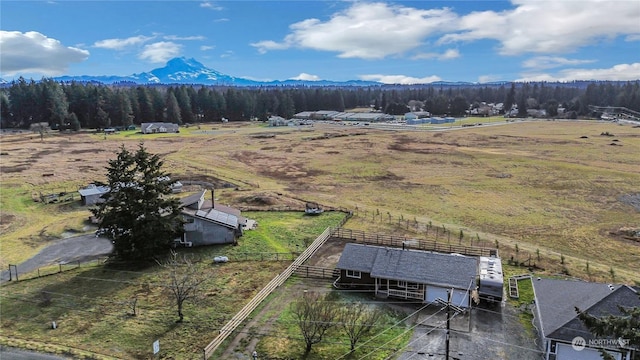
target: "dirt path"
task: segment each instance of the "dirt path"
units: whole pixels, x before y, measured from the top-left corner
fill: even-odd
[[[295,278],[295,283],[281,287],[277,291],[273,293],[275,295],[269,302],[242,327],[221,356],[222,359],[237,359],[248,360],[252,359],[251,355],[260,340],[262,334],[267,334],[271,332],[275,322],[288,305],[300,294],[306,289],[313,288],[314,286],[307,284],[304,279]],[[315,283],[317,287],[317,279]]]

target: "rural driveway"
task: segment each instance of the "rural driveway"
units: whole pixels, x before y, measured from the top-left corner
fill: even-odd
[[[0,346],[0,359],[5,360],[65,360],[71,358],[53,355],[38,353],[30,351],[2,346]]]
[[[17,268],[18,275],[33,271],[41,267],[61,263],[67,263],[81,261],[86,261],[109,254],[113,249],[113,245],[110,239],[98,237],[92,234],[87,234],[58,240],[41,250],[38,254],[18,265]],[[9,281],[9,274],[8,270],[3,270],[0,274],[0,282]]]

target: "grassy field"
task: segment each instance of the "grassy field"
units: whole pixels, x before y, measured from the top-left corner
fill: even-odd
[[[350,355],[349,339],[339,327],[330,328],[322,342],[313,346],[312,351],[305,357],[304,351],[305,343],[301,335],[294,315],[289,307],[279,315],[276,325],[270,340],[259,343],[257,350],[262,354],[269,354],[269,359],[303,359],[314,360],[346,358],[351,359],[365,358],[375,360],[382,360],[394,357],[396,350],[400,349],[409,342],[413,330],[403,321],[407,314],[395,311],[392,309],[379,305],[383,310],[383,314],[371,335],[363,336],[356,345],[356,350]],[[371,299],[355,298],[341,294],[333,301],[339,301],[347,304],[351,301],[370,301]]]
[[[289,252],[303,246],[305,239],[315,239],[326,227],[338,224],[345,214],[337,212],[327,212],[317,217],[306,217],[299,212],[246,212],[246,216],[259,222],[258,230],[247,231],[238,245],[211,246],[205,249],[184,249],[183,253],[196,259],[198,268],[208,279],[201,289],[201,296],[198,301],[185,303],[185,321],[178,324],[176,308],[163,288],[168,270],[157,267],[134,271],[102,266],[83,267],[54,275],[3,285],[0,297],[2,311],[0,343],[20,346],[22,341],[34,349],[59,353],[68,352],[79,358],[85,352],[125,359],[141,359],[149,357],[152,341],[161,340],[162,358],[191,359],[201,356],[202,349],[217,335],[218,329],[270,280],[287,267],[290,261],[254,261],[213,264],[212,259],[215,255],[226,255],[233,259],[246,252]],[[132,299],[136,299],[137,316],[132,316]],[[58,329],[51,329],[51,321],[56,321]]]
[[[142,141],[150,152],[160,154],[174,179],[232,183],[230,188],[217,187],[216,197],[222,203],[246,209],[303,208],[305,201],[316,201],[326,207],[347,208],[358,214],[345,227],[375,232],[393,233],[418,238],[434,238],[433,227],[448,229],[448,237],[441,235],[438,241],[457,241],[460,229],[466,235],[460,242],[498,245],[503,259],[514,259],[547,275],[562,273],[587,279],[632,283],[640,280],[640,243],[610,234],[621,228],[640,226],[640,210],[627,199],[639,198],[640,127],[593,121],[533,121],[508,123],[502,119],[466,119],[486,125],[439,131],[387,131],[339,125],[317,124],[312,127],[269,128],[259,124],[220,124],[186,128],[178,134],[144,136],[131,131],[107,136],[90,133],[51,135],[40,141],[40,137],[26,134],[2,136],[0,161],[0,269],[21,262],[59,236],[92,230],[86,220],[90,213],[76,203],[44,204],[33,200],[41,193],[67,192],[94,181],[105,181],[105,164],[122,145],[132,150]],[[144,310],[149,320],[126,317],[126,301],[137,291],[152,303],[161,298],[159,290],[147,290],[146,285],[159,281],[159,273],[131,273],[99,268],[90,268],[27,282],[32,285],[9,284],[2,287],[2,333],[53,343],[65,342],[80,349],[99,345],[98,353],[140,357],[156,336],[174,350],[198,349],[213,337],[203,336],[201,342],[185,341],[184,325],[175,326],[171,308]],[[212,272],[211,299],[223,296],[230,301],[224,304],[210,303],[216,314],[193,307],[190,325],[205,334],[214,334],[220,323],[212,320],[230,314],[285,265],[213,267],[207,263],[201,266]],[[300,231],[310,226],[303,217],[293,219],[265,212],[254,212],[248,216],[265,217],[258,232],[246,235],[238,248],[189,250],[206,258],[225,252],[259,251],[294,252],[323,231]],[[43,288],[46,293],[75,295],[55,295],[53,304],[64,306],[41,307]],[[56,318],[74,326],[48,331],[47,323]],[[87,312],[71,320],[67,305]],[[127,339],[124,344],[113,344],[116,335]],[[101,296],[97,300],[83,295],[94,291]],[[30,303],[34,306],[18,307],[18,303]],[[116,281],[90,280],[108,278]]]

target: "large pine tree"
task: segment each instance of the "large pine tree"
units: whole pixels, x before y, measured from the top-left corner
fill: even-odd
[[[179,200],[171,197],[171,181],[168,174],[161,170],[163,164],[158,155],[150,154],[141,143],[135,153],[128,151],[123,145],[116,158],[109,161],[107,178],[110,190],[106,201],[91,211],[100,221],[100,232],[114,241],[114,254],[117,259],[128,261],[150,261],[169,250],[171,242],[182,234],[183,226],[181,215],[181,206]]]

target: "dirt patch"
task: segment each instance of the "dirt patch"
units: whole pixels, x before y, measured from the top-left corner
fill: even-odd
[[[93,153],[107,151],[104,149],[99,148],[96,148],[92,149],[75,149],[70,151],[69,153],[72,154],[78,154]]]

